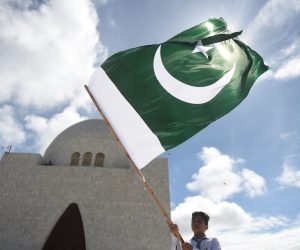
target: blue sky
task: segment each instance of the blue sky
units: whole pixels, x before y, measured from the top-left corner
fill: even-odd
[[[70,125],[85,119],[99,117],[83,87],[88,81],[94,69],[113,53],[137,46],[163,42],[176,34],[213,16],[222,16],[229,24],[233,31],[244,30],[240,38],[258,52],[272,69],[258,80],[243,103],[227,115],[217,121],[183,144],[164,154],[169,159],[170,185],[172,208],[172,217],[179,227],[186,240],[192,235],[189,228],[191,211],[205,209],[212,217],[208,234],[218,237],[224,249],[248,250],[252,249],[267,250],[283,248],[287,250],[300,249],[300,130],[300,102],[298,96],[300,92],[300,0],[271,0],[267,1],[233,0],[189,1],[169,0],[165,1],[151,0],[97,0],[93,1],[85,0],[54,0],[42,1],[0,0],[0,49],[1,53],[0,64],[1,85],[0,98],[0,147],[12,145],[15,152],[43,152],[55,136]]]

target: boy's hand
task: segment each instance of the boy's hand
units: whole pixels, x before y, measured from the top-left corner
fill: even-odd
[[[191,244],[185,242],[185,243],[182,244],[182,249],[185,250],[192,250],[193,248]]]
[[[169,224],[170,231],[174,236],[178,238],[179,234],[179,230],[177,224],[171,224],[170,226]]]

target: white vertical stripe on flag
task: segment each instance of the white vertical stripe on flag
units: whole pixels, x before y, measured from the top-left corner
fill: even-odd
[[[148,164],[151,160],[165,151],[155,134],[153,133],[131,105],[127,101],[107,75],[103,69],[100,66],[93,74],[89,82],[89,89],[104,114],[110,123],[121,142],[138,168],[141,168]]]

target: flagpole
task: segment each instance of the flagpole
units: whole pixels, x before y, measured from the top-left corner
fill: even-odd
[[[105,122],[109,128],[115,139],[119,145],[123,150],[129,161],[133,169],[140,178],[140,179],[144,185],[145,188],[153,199],[161,214],[165,219],[166,222],[169,226],[173,224],[172,220],[170,218],[157,197],[149,184],[140,170],[136,165],[119,139],[113,128],[98,104],[89,89],[87,85],[84,85],[85,88],[97,109],[103,118]],[[177,237],[181,243],[182,244],[185,242],[179,232]]]

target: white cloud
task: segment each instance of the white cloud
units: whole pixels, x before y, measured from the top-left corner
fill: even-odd
[[[251,249],[268,250],[281,248],[291,250],[299,249],[300,241],[299,237],[295,237],[300,231],[300,224],[293,223],[283,216],[254,216],[248,213],[236,203],[223,201],[221,202],[214,202],[201,196],[194,196],[192,197],[188,197],[172,211],[172,220],[179,225],[180,232],[185,240],[192,238],[192,233],[190,226],[191,216],[192,212],[201,210],[207,212],[211,218],[207,235],[213,237],[217,237],[221,243],[222,249],[227,250],[231,249],[238,250],[247,250]],[[289,242],[285,242],[287,238]]]
[[[241,159],[234,159],[226,154],[222,154],[219,150],[213,147],[204,147],[199,155],[200,159],[204,160],[204,166],[200,167],[199,171],[192,176],[192,181],[186,184],[187,189],[191,191],[198,192],[203,196],[215,201],[221,201],[243,191],[250,197],[254,197],[266,193],[266,184],[264,178],[258,175],[253,171],[246,169],[239,171],[236,169],[236,165],[245,161]]]
[[[299,17],[298,14],[300,11],[300,4],[299,0],[271,0],[266,2],[257,15],[246,29],[244,39],[247,40],[247,43],[252,43],[255,41],[262,39],[270,39],[271,36],[273,40],[279,39],[283,39],[284,36],[289,34],[290,30],[289,31],[287,23],[292,20],[296,21]],[[274,34],[278,34],[279,31],[281,33],[277,36],[274,36]]]
[[[222,245],[222,250],[247,250],[251,249],[268,250],[279,249],[292,250],[296,250],[300,249],[300,239],[299,241],[300,226],[292,226],[288,227],[285,227],[278,231],[274,232],[263,232],[249,233],[233,232],[229,232],[224,234],[220,234],[220,237],[218,237]]]
[[[281,52],[281,53],[284,57],[288,57],[296,55],[294,54],[299,54],[300,46],[300,38],[298,37],[296,37],[292,43],[287,47],[282,49]]]
[[[2,0],[0,7],[0,51],[1,55],[0,64],[1,84],[0,103],[7,102],[14,103],[10,107],[10,116],[1,117],[1,126],[12,131],[5,133],[5,140],[1,132],[1,143],[24,143],[26,138],[21,125],[17,123],[13,110],[18,109],[18,120],[23,120],[25,126],[30,132],[26,137],[33,140],[32,149],[37,149],[42,152],[57,134],[67,127],[85,118],[80,115],[79,110],[91,111],[93,106],[92,102],[83,86],[89,79],[94,69],[94,62],[103,60],[106,56],[106,48],[102,45],[96,28],[99,23],[95,8],[91,0],[78,0],[71,4],[66,0],[52,0],[40,2],[29,0],[21,0],[6,1]],[[62,106],[68,106],[60,113],[56,114],[49,118],[49,114]],[[0,106],[0,110],[7,110],[6,106]],[[33,115],[38,109],[39,115]],[[104,4],[108,1],[97,1]]]
[[[0,146],[5,147],[9,145],[15,146],[21,144],[25,141],[26,137],[25,138],[25,133],[21,125],[16,119],[15,114],[12,107],[8,105],[4,105],[6,106],[0,107],[0,137]]]
[[[299,57],[293,58],[286,61],[279,66],[277,71],[275,72],[274,77],[276,79],[286,79],[286,80],[298,77],[299,75],[300,77],[300,55]]]
[[[241,159],[235,159],[227,155],[221,153],[218,149],[211,147],[204,147],[198,157],[203,160],[204,164],[192,178],[194,180],[186,185],[189,190],[197,191],[201,194],[194,196],[186,197],[183,202],[173,207],[171,214],[173,222],[179,225],[180,232],[185,240],[192,238],[192,232],[190,227],[191,215],[193,211],[203,211],[209,214],[211,218],[207,235],[210,237],[217,237],[221,244],[223,250],[247,250],[251,249],[270,250],[281,248],[289,250],[295,250],[300,248],[300,238],[297,236],[300,232],[300,226],[299,215],[295,220],[291,220],[281,215],[261,215],[257,216],[246,211],[235,202],[231,202],[224,200],[237,192],[244,191],[248,196],[252,197],[266,193],[266,184],[264,178],[255,173],[254,171],[244,168],[240,171],[236,170],[236,165],[245,161]]]
[[[287,45],[288,40],[283,44],[283,48],[279,50],[275,50],[271,57],[267,63],[272,69],[267,72],[267,74],[265,74],[260,78],[265,78],[269,79],[272,78],[276,80],[289,80],[300,76],[299,64],[300,56],[300,38],[296,35],[291,43]]]
[[[243,169],[241,173],[245,181],[243,187],[244,185],[244,188],[249,197],[253,197],[257,196],[262,195],[266,192],[266,183],[263,177],[260,176],[251,170],[247,169]]]
[[[286,163],[284,163],[283,168],[283,170],[281,174],[277,179],[277,180],[282,186],[287,187],[295,187],[300,188],[300,171]]]
[[[38,109],[50,109],[63,103],[67,103],[74,99],[79,93],[84,92],[83,86],[88,80],[94,68],[95,61],[106,56],[106,50],[99,40],[99,35],[96,29],[99,20],[94,7],[91,1],[81,0],[74,1],[71,6],[69,0],[51,0],[34,9],[30,8],[34,1],[8,1],[1,4],[0,11],[0,45],[1,59],[0,64],[1,84],[0,103],[14,98],[14,104],[25,106],[32,106]]]
[[[207,234],[209,236],[217,237],[221,243],[223,250],[240,250],[257,249],[264,250],[281,249],[293,250],[300,249],[300,240],[298,236],[300,232],[300,214],[293,220],[280,215],[271,216],[265,215],[254,215],[249,213],[237,204],[233,202],[229,202],[225,200],[216,200],[207,195],[210,191],[203,191],[204,188],[196,181],[206,181],[205,185],[207,189],[211,188],[210,184],[204,177],[203,173],[209,173],[208,180],[215,172],[215,176],[222,176],[222,179],[228,176],[227,170],[243,179],[239,188],[244,191],[251,197],[262,194],[266,192],[266,185],[264,179],[251,170],[243,168],[240,172],[236,171],[234,167],[240,160],[236,160],[229,156],[222,154],[215,148],[203,148],[200,157],[204,161],[204,165],[193,178],[193,188],[198,187],[199,195],[185,198],[183,202],[174,207],[172,211],[172,218],[174,222],[178,224],[183,237],[187,240],[191,238],[192,234],[190,227],[191,216],[192,212],[201,210],[207,212],[211,217]],[[285,186],[293,186],[300,187],[300,171],[286,164],[285,163],[282,175],[278,179],[279,183]],[[213,184],[220,185],[220,181]]]
[[[41,153],[45,150],[56,136],[64,130],[70,126],[80,121],[87,119],[88,118],[82,116],[72,107],[68,107],[60,113],[56,114],[49,119],[45,118],[45,117],[33,115],[29,115],[25,117],[26,124],[26,128],[30,130],[34,133],[34,138],[36,145]]]
[[[264,83],[267,81],[265,80],[272,79],[274,76],[274,71],[273,73],[272,69],[269,69],[268,71],[264,73],[257,79],[256,84],[256,85],[260,83]],[[264,63],[267,65],[272,65],[266,62]]]
[[[284,141],[286,141],[290,139],[294,134],[293,132],[283,132],[279,134],[279,138]]]
[[[172,211],[172,220],[179,225],[181,232],[185,238],[190,238],[192,233],[190,227],[191,216],[192,212],[201,210],[206,212],[211,216],[210,227],[208,233],[211,234],[216,231],[229,230],[236,230],[243,227],[246,224],[250,222],[251,218],[250,216],[246,214],[244,210],[235,203],[225,202],[226,201],[218,202],[214,202],[206,198],[199,195],[199,196],[188,197]]]
[[[96,3],[103,4],[107,4],[108,0],[95,0]]]
[[[289,80],[300,76],[300,55],[299,51],[300,47],[300,42],[299,33],[297,28],[297,24],[300,17],[300,0],[271,0],[266,2],[259,12],[247,28],[244,35],[243,40],[247,41],[247,43],[254,45],[254,44],[261,45],[266,44],[265,40],[270,47],[272,43],[278,42],[276,46],[272,51],[272,54],[267,64],[271,66],[272,70],[268,73],[263,75],[261,79],[268,79],[272,78],[278,80]]]

